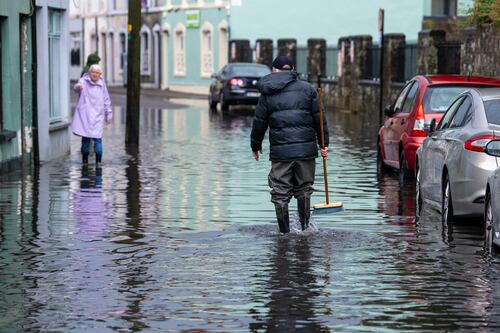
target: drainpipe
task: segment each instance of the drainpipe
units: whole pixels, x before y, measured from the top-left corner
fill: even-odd
[[[35,168],[40,165],[39,152],[38,124],[38,112],[37,89],[37,42],[36,11],[35,0],[31,0],[30,3],[32,7],[31,18],[32,51],[32,105],[33,109],[32,116],[32,125],[33,147],[33,157]]]

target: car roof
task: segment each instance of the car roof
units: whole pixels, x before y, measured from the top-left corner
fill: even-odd
[[[474,88],[474,89],[480,96],[483,100],[498,99],[500,99],[500,87],[498,88]]]
[[[438,74],[434,75],[425,75],[425,77],[430,84],[434,85],[445,84],[470,84],[485,85],[489,85],[500,86],[500,80],[493,78],[489,77],[477,76],[453,75],[447,74]]]
[[[230,63],[227,65],[231,67],[246,66],[263,67],[270,68],[267,65],[255,63],[239,62],[235,62],[237,63]]]

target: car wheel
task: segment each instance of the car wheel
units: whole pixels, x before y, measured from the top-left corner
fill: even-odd
[[[209,92],[209,94],[208,99],[210,108],[216,108],[217,104],[217,101],[214,101],[213,97],[213,93],[211,92]]]
[[[421,190],[421,183],[420,185],[421,177],[421,172],[419,167],[417,165],[416,169],[416,173],[415,180],[416,178],[415,191],[415,201],[416,199],[415,206],[415,212],[416,218],[420,218],[422,209],[423,202]]]
[[[443,223],[448,223],[453,222],[454,215],[453,210],[452,198],[450,184],[448,175],[446,175],[443,184],[444,184],[442,192],[442,219]]]
[[[494,231],[493,214],[491,200],[491,196],[489,191],[486,196],[485,202],[484,225],[485,230],[484,245],[484,249],[486,253],[492,253],[494,246],[493,241]]]
[[[403,184],[408,180],[412,178],[411,172],[409,170],[407,161],[404,155],[404,152],[401,152],[400,157],[400,162],[399,175],[400,183]]]
[[[220,102],[221,110],[226,111],[229,109],[229,104],[227,104],[227,103],[224,99],[224,94],[221,92],[219,100]]]

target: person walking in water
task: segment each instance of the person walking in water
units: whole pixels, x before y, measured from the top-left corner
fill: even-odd
[[[75,111],[71,125],[72,132],[77,135],[82,137],[81,150],[83,164],[88,164],[90,141],[93,141],[97,168],[101,165],[103,151],[102,138],[104,123],[110,124],[113,114],[112,115],[111,103],[107,88],[102,77],[102,69],[97,63],[90,66],[88,73],[83,75],[75,85],[73,89],[80,94],[79,100]]]
[[[310,214],[310,202],[315,176],[315,160],[318,156],[318,149],[323,157],[327,157],[329,140],[327,122],[323,119],[325,148],[321,150],[320,117],[316,91],[310,84],[299,79],[298,74],[294,69],[293,61],[288,56],[278,56],[272,63],[272,73],[260,79],[258,84],[261,94],[256,108],[251,131],[251,148],[253,157],[258,161],[259,155],[262,151],[262,141],[269,126],[269,132],[271,169],[268,178],[268,182],[271,189],[271,200],[274,204],[280,232],[286,233],[290,232],[288,204],[293,195],[297,200],[299,218],[302,230],[308,229]]]

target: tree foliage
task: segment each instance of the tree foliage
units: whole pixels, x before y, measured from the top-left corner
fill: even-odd
[[[491,25],[497,28],[500,28],[500,0],[475,0],[474,5],[472,10],[471,21],[472,24],[480,26],[485,25]]]

